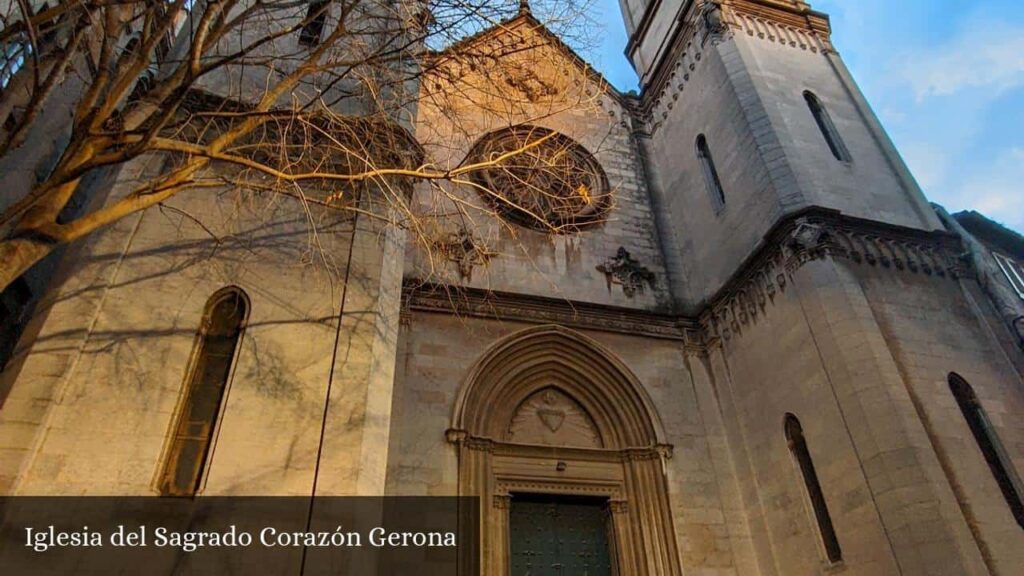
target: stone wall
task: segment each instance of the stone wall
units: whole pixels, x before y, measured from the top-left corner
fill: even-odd
[[[625,363],[641,382],[665,428],[666,439],[673,447],[671,459],[666,462],[671,509],[684,573],[742,574],[741,565],[750,563],[742,512],[737,504],[733,474],[720,432],[711,432],[705,419],[713,416],[706,391],[695,384],[690,365],[701,361],[687,355],[678,341],[642,337],[589,330],[583,333],[599,342]],[[458,450],[445,439],[458,393],[475,362],[494,344],[530,324],[413,311],[403,324],[395,388],[387,487],[388,495],[458,494]]]
[[[33,325],[3,377],[10,391],[0,412],[3,494],[152,494],[181,398],[207,299],[224,286],[238,286],[251,300],[250,313],[225,395],[201,494],[310,494],[329,384],[332,377],[329,455],[319,463],[332,474],[320,487],[325,493],[378,492],[373,476],[382,441],[372,438],[375,429],[387,430],[389,383],[395,343],[402,259],[394,254],[403,244],[394,234],[381,234],[378,225],[361,220],[354,237],[352,217],[314,208],[306,211],[288,199],[188,190],[160,207],[123,219],[73,247],[61,276],[32,321]],[[131,187],[134,178],[149,169],[140,162],[127,167],[114,187],[113,199]],[[344,305],[340,337],[336,318]]]
[[[853,574],[998,574],[1019,563],[1020,533],[950,393],[947,378],[950,372],[961,372],[974,385],[1018,468],[1021,458],[1020,427],[1001,416],[1021,411],[1020,377],[983,320],[987,312],[976,305],[973,281],[841,260],[814,260],[790,272],[786,284],[756,317],[710,352],[716,368],[731,452],[739,470],[740,483],[762,575],[814,572],[827,564],[800,475],[789,451],[781,422],[788,412],[800,418],[843,552],[843,565]]]
[[[897,365],[917,413],[939,458],[945,477],[956,498],[959,511],[992,574],[1007,574],[1024,563],[1024,538],[950,390],[948,377],[953,372],[964,378],[973,388],[1016,470],[1024,470],[1024,425],[1019,416],[1024,410],[1024,378],[999,342],[1007,337],[987,300],[974,281],[936,283],[913,277],[897,277],[872,271],[861,271],[862,285],[874,316]]]
[[[650,135],[645,147],[657,203],[665,208],[673,225],[663,241],[677,247],[686,282],[673,285],[674,296],[685,309],[694,310],[720,289],[779,219],[809,206],[829,207],[849,215],[923,230],[941,229],[940,223],[840,59],[825,40],[800,30],[784,30],[769,23],[745,19],[730,11],[728,28],[708,30],[701,21],[681,39],[643,100]],[[834,158],[804,98],[805,89],[814,93],[824,106],[853,158],[849,163]],[[724,190],[726,206],[716,211],[694,145],[700,134],[705,135]]]
[[[420,188],[418,206],[435,241],[444,242],[464,225],[470,227],[475,240],[491,254],[486,261],[473,266],[470,275],[459,274],[456,264],[421,246],[410,246],[408,277],[471,287],[620,306],[653,309],[670,307],[668,280],[642,166],[625,102],[617,93],[559,47],[521,25],[515,33],[538,46],[529,64],[536,67],[542,82],[557,91],[552,97],[532,101],[526,96],[490,97],[487,80],[466,69],[459,89],[444,88],[441,94],[458,94],[465,90],[465,97],[453,97],[442,103],[435,102],[429,88],[443,79],[424,78],[425,93],[418,114],[418,138],[426,149],[428,160],[443,168],[458,167],[477,140],[487,133],[521,123],[543,127],[569,136],[597,158],[607,175],[614,204],[605,221],[576,233],[552,234],[509,223],[488,212],[480,194],[469,186],[444,186],[445,193]],[[636,262],[653,273],[653,284],[644,283],[635,295],[626,294],[620,285],[612,285],[598,267],[614,258],[620,248],[625,248]],[[442,216],[454,213],[456,201],[470,208],[466,219]]]

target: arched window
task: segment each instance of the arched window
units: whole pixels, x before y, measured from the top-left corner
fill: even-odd
[[[725,207],[726,199],[722,185],[717,171],[705,136],[702,134],[698,136],[696,143],[696,150],[697,156],[700,162],[707,189],[716,213],[720,212]]]
[[[126,44],[123,50],[123,54],[133,54],[138,50],[141,43],[141,39],[139,35],[133,35]]]
[[[327,16],[327,6],[330,0],[312,0],[308,7],[306,16],[299,34],[299,44],[311,48],[316,46],[320,43]]]
[[[950,388],[969,427],[1012,513],[1019,524],[1024,528],[1024,502],[1022,502],[1022,485],[988,417],[971,386],[961,377],[955,373],[949,375],[948,381]]]
[[[32,45],[29,39],[22,34],[16,34],[7,42],[0,46],[0,90],[6,88],[17,72],[23,68],[32,52]]]
[[[827,558],[832,564],[842,561],[842,552],[811,456],[799,421],[793,414],[787,414],[785,418],[785,433],[789,448],[803,480],[808,500],[817,524]]]
[[[828,113],[816,95],[809,91],[804,91],[804,97],[813,116],[834,157],[838,160],[844,162],[852,162],[851,156]]]
[[[168,496],[193,496],[198,489],[207,460],[213,434],[235,355],[247,318],[248,302],[243,292],[236,288],[229,288],[216,292],[208,302],[191,370],[186,380],[187,387],[173,432],[159,488],[162,494]]]

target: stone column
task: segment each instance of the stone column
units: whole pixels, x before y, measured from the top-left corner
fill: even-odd
[[[510,540],[510,513],[512,497],[506,494],[499,494],[492,497],[493,503],[491,513],[491,529],[489,533],[494,557],[497,565],[493,566],[491,574],[498,576],[507,576],[511,559]]]
[[[637,574],[665,576],[677,576],[681,574],[662,460],[668,454],[659,448],[628,450],[624,452],[624,464],[627,492],[630,503],[630,515],[634,518],[632,534],[635,544]]]

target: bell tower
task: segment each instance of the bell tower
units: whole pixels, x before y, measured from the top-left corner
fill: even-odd
[[[686,308],[697,305],[718,290],[776,223],[797,212],[813,207],[839,211],[846,215],[925,230],[940,229],[940,223],[831,42],[830,18],[801,0],[665,0],[661,2],[621,1],[630,38],[626,51],[640,78],[642,93],[640,108],[652,186],[661,205],[663,245],[676,265],[674,290],[676,302]]]
[[[736,548],[738,561],[750,567],[740,573],[765,575],[828,573],[845,568],[862,575],[994,575],[1019,562],[1020,533],[1011,511],[1015,509],[1008,482],[986,474],[985,455],[969,442],[963,416],[952,412],[951,375],[981,367],[970,386],[984,388],[994,403],[1020,406],[1019,371],[1003,352],[1010,334],[979,301],[978,285],[963,264],[961,240],[944,228],[832,44],[830,17],[797,0],[620,0],[630,37],[626,52],[640,78],[641,94],[634,107],[634,129],[639,141],[676,310],[699,320],[706,349],[691,354],[723,426],[735,471],[749,549]],[[1016,435],[1009,427],[994,425],[991,437]]]

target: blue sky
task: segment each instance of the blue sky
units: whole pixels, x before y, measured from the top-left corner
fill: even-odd
[[[978,3],[959,0],[811,0],[813,7],[831,15],[834,43],[929,198],[950,210],[975,209],[1024,233],[1024,3],[1020,0],[987,0]],[[628,90],[636,86],[636,77],[623,54],[626,38],[617,0],[595,0],[595,20],[604,24],[599,45],[586,56],[618,87]]]

